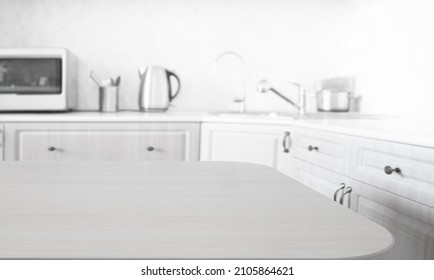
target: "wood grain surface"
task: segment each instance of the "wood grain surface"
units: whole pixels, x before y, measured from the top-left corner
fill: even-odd
[[[258,165],[240,163],[204,162],[4,162],[0,164],[0,258],[5,259],[316,259],[373,258],[389,249],[393,243],[393,238],[387,230],[330,200],[273,169]]]

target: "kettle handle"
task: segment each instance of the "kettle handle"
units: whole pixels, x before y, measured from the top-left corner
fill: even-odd
[[[168,74],[168,76],[169,80],[171,75],[172,76],[177,80],[178,84],[178,88],[176,92],[175,93],[175,94],[169,96],[169,101],[171,101],[178,95],[181,88],[181,85],[179,77],[174,73],[168,70],[166,70]]]

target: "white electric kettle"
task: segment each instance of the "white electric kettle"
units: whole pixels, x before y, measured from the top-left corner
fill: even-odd
[[[165,111],[169,108],[170,103],[178,94],[180,90],[180,79],[176,74],[160,66],[147,66],[149,67],[139,69],[139,75],[141,79],[139,93],[139,107],[141,111]],[[177,89],[173,94],[172,88],[171,77],[174,77],[178,84]]]

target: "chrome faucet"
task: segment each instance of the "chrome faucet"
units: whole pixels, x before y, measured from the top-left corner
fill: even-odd
[[[235,96],[233,100],[235,103],[239,103],[239,113],[244,113],[245,111],[245,103],[246,99],[245,88],[246,75],[245,64],[244,60],[241,55],[236,52],[232,51],[228,51],[221,53],[215,60],[213,64],[212,75],[215,75],[218,62],[225,56],[230,55],[237,57],[241,63],[243,68],[242,73],[242,78],[241,76],[242,82],[240,91],[239,96]]]
[[[257,87],[258,92],[265,93],[269,91],[271,91],[292,105],[298,110],[298,116],[302,116],[306,115],[306,92],[304,87],[300,84],[292,82],[288,82],[292,85],[296,86],[298,90],[298,99],[299,99],[297,103],[282,94],[273,88],[270,83],[266,80],[260,80],[262,81],[258,82]]]

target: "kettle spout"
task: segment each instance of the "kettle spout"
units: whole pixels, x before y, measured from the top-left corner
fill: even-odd
[[[139,77],[142,78],[143,78],[146,71],[146,68],[143,67],[138,70],[139,73]]]

